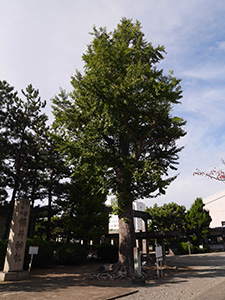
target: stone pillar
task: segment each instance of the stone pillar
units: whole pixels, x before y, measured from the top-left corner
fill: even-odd
[[[24,279],[24,276],[28,276],[27,272],[23,272],[23,267],[25,251],[27,234],[29,219],[30,205],[29,200],[25,199],[20,199],[15,201],[14,209],[11,224],[9,235],[8,244],[3,271],[0,275],[0,280],[15,280]]]

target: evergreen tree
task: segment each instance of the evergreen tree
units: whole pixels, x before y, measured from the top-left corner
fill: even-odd
[[[82,239],[86,243],[90,240],[99,239],[103,235],[107,233],[109,219],[109,215],[105,210],[105,208],[103,204],[106,200],[106,193],[102,193],[100,189],[99,190],[99,185],[94,176],[90,177],[90,173],[86,174],[80,172],[73,176],[69,185],[68,193],[68,197],[63,199],[58,199],[57,204],[61,208],[62,214],[61,222],[63,219],[64,229],[66,223],[66,236],[68,242],[71,238]]]
[[[199,244],[203,242],[205,238],[209,236],[209,226],[212,219],[211,218],[208,211],[204,208],[204,204],[201,198],[196,198],[195,202],[193,203],[191,207],[187,212],[185,218],[186,219],[187,235],[192,236],[192,240],[195,245]]]
[[[4,171],[4,176],[8,179],[5,183],[7,188],[11,190],[10,210],[7,216],[7,221],[5,231],[4,238],[8,237],[9,226],[15,199],[17,198],[24,197],[32,200],[32,208],[35,197],[35,190],[38,190],[37,180],[39,161],[41,142],[43,132],[46,131],[46,122],[48,118],[42,111],[46,103],[40,99],[38,90],[35,90],[30,84],[22,93],[24,99],[19,98],[17,92],[14,92],[14,90],[7,82],[3,81],[0,85],[1,91],[1,102],[3,106],[1,114],[1,128],[2,136],[4,140],[3,157],[1,161],[1,166],[7,166]]]
[[[0,81],[0,199],[1,203],[7,199],[8,195],[7,191],[7,187],[10,181],[10,166],[9,162],[10,156],[11,142],[12,142],[10,137],[11,131],[11,125],[12,115],[14,108],[14,104],[17,98],[17,92],[15,92],[13,87],[9,85],[6,81]]]
[[[66,201],[68,194],[68,190],[69,188],[66,180],[70,177],[71,171],[68,165],[66,165],[65,161],[60,153],[55,149],[56,147],[54,141],[48,136],[46,140],[47,142],[45,149],[45,172],[44,176],[45,176],[43,184],[43,193],[47,201],[47,208],[46,206],[47,216],[46,239],[49,240],[51,239],[51,234],[52,224],[51,219],[56,215],[63,209],[58,203],[60,201]]]

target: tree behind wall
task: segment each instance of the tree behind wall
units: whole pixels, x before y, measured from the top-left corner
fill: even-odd
[[[166,188],[176,177],[166,178],[169,168],[174,169],[178,159],[178,153],[182,149],[176,146],[176,140],[185,135],[182,127],[185,123],[182,119],[171,115],[172,107],[178,103],[181,96],[180,80],[171,74],[164,76],[162,70],[157,70],[156,65],[163,58],[164,47],[159,46],[155,48],[145,40],[139,22],[134,23],[124,18],[112,33],[108,33],[103,27],[98,30],[94,28],[93,39],[83,57],[84,63],[84,75],[78,71],[72,79],[73,93],[68,96],[62,91],[54,100],[53,112],[55,116],[54,126],[58,136],[61,140],[58,148],[64,153],[75,168],[84,164],[89,164],[94,170],[103,192],[110,188],[117,198],[117,211],[119,218],[119,262],[132,277],[133,274],[133,256],[134,234],[132,202],[137,199],[164,193]]]

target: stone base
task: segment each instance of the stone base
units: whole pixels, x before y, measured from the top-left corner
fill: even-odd
[[[0,281],[17,281],[27,279],[29,276],[29,272],[27,271],[14,271],[10,272],[0,272]]]

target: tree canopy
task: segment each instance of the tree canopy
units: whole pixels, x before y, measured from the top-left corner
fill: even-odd
[[[69,166],[66,164],[62,154],[55,149],[55,142],[49,135],[51,129],[47,125],[48,116],[43,112],[46,102],[41,100],[38,90],[34,89],[32,85],[28,85],[26,89],[21,91],[21,98],[16,90],[5,81],[0,81],[0,156],[0,215],[5,221],[3,238],[7,240],[14,200],[21,197],[29,199],[31,204],[31,211],[29,221],[28,237],[32,238],[36,235],[48,240],[56,237],[55,231],[53,227],[60,225],[58,231],[67,241],[71,238],[89,238],[100,237],[107,226],[107,215],[102,212],[102,203],[104,203],[106,195],[102,193],[99,197],[92,194],[92,187],[94,184],[86,183],[83,175],[78,177],[74,176],[73,181],[73,185],[68,183],[71,171]],[[64,226],[63,221],[68,210],[67,206],[73,207],[73,212],[67,220],[68,226]],[[76,186],[78,191],[78,178],[81,187],[81,180],[83,180],[82,185],[82,197],[74,191]],[[84,222],[81,216],[89,213]],[[56,224],[55,219],[60,219]],[[95,184],[96,189],[100,188]],[[92,206],[89,205],[92,199]],[[58,215],[60,218],[53,218]]]
[[[152,207],[147,208],[145,212],[148,212],[150,216],[150,220],[148,229],[150,230],[159,231],[177,231],[184,232],[185,228],[185,218],[186,208],[177,204],[173,202],[171,203],[162,205],[161,207],[156,204]]]

